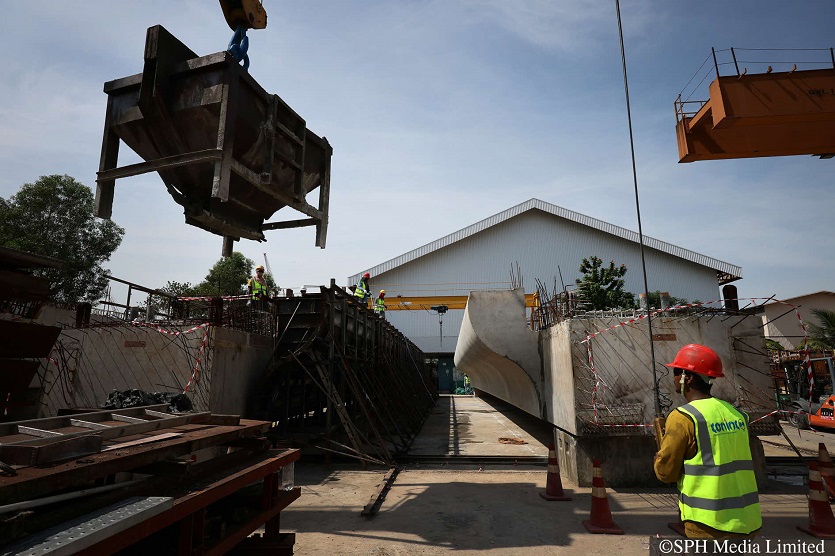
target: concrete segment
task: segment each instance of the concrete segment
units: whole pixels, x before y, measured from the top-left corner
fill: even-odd
[[[504,291],[475,291],[470,293],[457,343],[454,362],[456,367],[469,375],[473,387],[509,402],[527,412],[538,417],[543,415],[543,401],[540,395],[542,381],[537,334],[526,327],[524,291],[519,289]]]

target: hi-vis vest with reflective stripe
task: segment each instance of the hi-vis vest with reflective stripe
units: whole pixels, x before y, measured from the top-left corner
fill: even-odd
[[[677,409],[694,421],[697,446],[697,452],[693,458],[684,461],[684,472],[678,483],[680,493],[679,504],[683,521],[695,521],[725,532],[748,534],[762,527],[762,520],[757,487],[749,444],[747,417],[725,401],[714,398],[692,401]]]
[[[377,313],[385,313],[386,308],[385,304],[385,300],[382,298],[377,298],[375,301],[374,308],[374,312]]]
[[[361,278],[358,282],[355,290],[354,295],[362,300],[364,300],[371,295],[370,294],[369,290],[364,278]]]
[[[267,286],[260,283],[257,279],[253,278],[250,281],[252,292],[252,300],[260,299],[258,294],[266,295],[267,291]]]

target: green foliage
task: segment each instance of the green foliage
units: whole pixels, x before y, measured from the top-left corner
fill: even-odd
[[[0,199],[0,245],[11,248],[61,260],[66,263],[64,268],[35,270],[36,275],[46,277],[51,282],[55,299],[62,302],[97,301],[107,286],[106,270],[102,266],[121,243],[125,231],[110,220],[100,220],[93,216],[94,197],[91,189],[67,175],[41,176],[34,184],[24,184],[19,191],[8,199]]]
[[[661,307],[661,302],[660,289],[653,292],[649,292],[648,297],[648,307],[654,307],[660,309]],[[690,303],[687,299],[669,295],[669,307],[680,305],[684,305]]]
[[[156,289],[162,292],[178,297],[195,296],[196,287],[189,283],[182,283],[174,281],[168,281],[165,286]]]
[[[203,282],[197,285],[195,295],[213,296],[218,295],[240,295],[246,292],[246,283],[252,275],[253,261],[249,259],[239,252],[233,252],[231,256],[221,258],[209,271]]]
[[[765,342],[766,350],[777,351],[784,351],[787,349],[781,344],[775,340],[766,338]]]
[[[634,308],[634,294],[623,290],[624,284],[623,276],[627,273],[627,267],[623,264],[616,266],[613,260],[605,268],[601,259],[595,256],[583,258],[579,270],[583,274],[583,278],[575,280],[580,296],[590,304],[592,309],[597,310],[616,308]]]
[[[825,349],[830,350],[835,349],[835,311],[823,309],[815,309],[811,312],[818,319],[818,323],[811,323],[807,324],[807,328],[809,335],[808,344],[810,348],[817,349]]]

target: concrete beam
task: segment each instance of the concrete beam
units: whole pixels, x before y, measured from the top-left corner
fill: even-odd
[[[499,398],[537,417],[544,418],[545,414],[541,399],[542,371],[538,347],[538,335],[526,326],[524,291],[520,288],[516,290],[471,292],[467,303],[454,358],[455,365],[469,376],[475,389],[481,390]]]

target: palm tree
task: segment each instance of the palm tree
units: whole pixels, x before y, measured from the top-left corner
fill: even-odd
[[[810,336],[808,342],[809,347],[816,349],[825,349],[830,350],[835,349],[835,310],[817,309],[813,309],[812,313],[818,320],[818,324],[810,323],[806,326]]]

